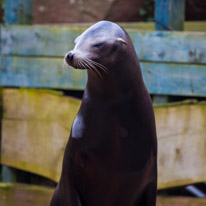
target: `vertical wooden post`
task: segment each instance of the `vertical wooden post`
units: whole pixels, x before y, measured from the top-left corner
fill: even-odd
[[[4,19],[5,23],[12,24],[32,24],[33,10],[32,0],[4,0],[5,2],[4,15]]]
[[[166,28],[170,28],[173,30],[178,30],[180,31],[184,29],[185,10],[185,0],[156,0],[155,3],[155,14],[156,26],[155,24],[156,30],[166,30]]]
[[[4,22],[7,24],[32,24],[33,18],[33,0],[4,0]],[[15,182],[16,180],[16,174],[15,169],[5,166],[2,165],[0,168],[1,172],[0,170],[1,181],[6,182]],[[0,143],[1,141],[1,130],[0,131]],[[0,117],[0,122],[2,118],[3,117]],[[2,107],[1,104],[0,107]],[[0,146],[1,148],[1,143]],[[1,125],[0,126],[1,129]]]
[[[155,26],[156,30],[183,30],[184,25],[185,9],[185,0],[155,0],[155,19],[156,23]],[[168,96],[164,95],[155,95],[153,99],[153,103],[156,104],[160,104],[168,102]]]

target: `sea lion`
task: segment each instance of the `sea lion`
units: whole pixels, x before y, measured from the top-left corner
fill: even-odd
[[[102,21],[95,24],[88,29],[75,40],[75,45],[74,49],[66,54],[65,60],[68,64],[77,69],[86,69],[88,74],[88,79],[80,108],[73,123],[69,140],[65,150],[61,177],[52,199],[51,206],[151,206],[156,206],[157,174],[157,143],[155,121],[152,103],[147,90],[144,84],[138,60],[131,40],[126,31],[116,24],[108,21]]]

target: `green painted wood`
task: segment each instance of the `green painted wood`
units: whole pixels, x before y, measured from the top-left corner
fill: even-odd
[[[155,18],[157,22],[156,25],[156,29],[159,30],[169,30],[166,28],[170,28],[174,30],[183,30],[184,26],[185,7],[185,0],[155,0]]]
[[[32,22],[33,11],[32,7],[33,3],[33,0],[4,0],[4,6],[5,4],[4,11],[4,19],[5,23],[12,24],[31,24]]]
[[[138,56],[141,61],[173,62],[186,63],[206,64],[206,47],[204,43],[206,42],[206,32],[162,32],[158,31],[148,32],[144,32],[133,29],[132,30],[128,29],[128,30],[133,42]],[[2,46],[2,55],[36,56],[59,57],[63,57],[65,53],[72,49],[74,45],[73,42],[75,38],[85,30],[85,27],[55,26],[3,26],[1,38]]]
[[[87,79],[86,71],[76,70],[70,67],[63,68],[62,58],[50,58],[6,57],[1,57],[2,65],[0,71],[0,85],[14,87],[14,86],[21,87],[48,88],[75,89],[83,90],[85,87]],[[180,64],[170,64],[149,62],[151,63],[141,62],[141,64],[144,80],[148,89],[151,94],[168,95],[177,95],[200,96],[206,96],[206,65]]]

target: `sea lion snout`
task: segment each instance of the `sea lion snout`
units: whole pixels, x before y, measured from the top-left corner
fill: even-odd
[[[67,63],[68,63],[68,64],[72,62],[74,57],[74,53],[71,51],[67,53],[65,58]]]

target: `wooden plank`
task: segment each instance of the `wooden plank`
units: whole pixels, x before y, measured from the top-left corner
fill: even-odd
[[[206,64],[206,48],[204,43],[206,40],[206,33],[200,32],[162,32],[158,31],[148,32],[144,32],[136,30],[129,30],[129,33],[132,39],[138,56],[141,61],[173,62]],[[70,50],[74,47],[73,42],[76,37],[83,32],[82,26],[78,28],[67,26],[31,26],[33,27],[25,26],[4,26],[2,29],[2,55],[34,56],[39,56],[62,57]]]
[[[120,25],[128,31],[137,30],[135,31],[141,30],[146,31],[150,31],[155,30],[155,24],[152,22],[140,22],[130,23],[126,22],[128,23],[120,23]],[[206,30],[206,21],[184,21],[184,31],[202,32],[205,32]]]
[[[5,23],[10,24],[31,24],[32,22],[32,15],[33,17],[32,11],[33,13],[32,6],[33,0],[5,0],[4,3],[4,19]]]
[[[194,21],[192,22],[184,22],[184,31],[204,31],[205,33],[206,29],[206,21]]]
[[[3,206],[49,206],[50,201],[53,194],[54,190],[53,188],[49,188],[31,185],[18,184],[0,183],[0,205]]]
[[[200,64],[198,63],[205,64],[206,62],[206,48],[203,42],[205,42],[206,38],[206,33],[169,32],[162,32],[157,31],[153,32],[148,32],[144,33],[136,32],[130,32],[130,35],[133,41],[137,54],[138,58],[142,61],[168,62],[179,63],[195,63]]]
[[[54,190],[53,188],[47,188],[42,186],[38,186],[21,184],[5,184],[0,183],[0,205],[3,206],[49,206],[50,201],[53,194]],[[174,206],[205,206],[206,200],[205,198],[178,197],[172,196],[170,197],[158,196],[157,199],[157,206],[169,206],[173,205]]]
[[[49,178],[58,182],[61,172],[62,159],[66,142],[67,142],[71,125],[79,106],[80,102],[60,95],[53,94],[36,90],[16,89],[4,89],[3,104],[4,113],[2,133],[2,163],[17,168],[35,173]],[[169,105],[155,107],[155,113],[157,126],[158,142],[158,188],[161,189],[206,181],[206,152],[205,148],[206,142],[206,103],[196,104],[187,102],[167,106]],[[38,157],[41,153],[41,158]]]
[[[155,114],[157,127],[158,141],[159,146],[158,155],[158,188],[160,189],[177,186],[191,184],[197,182],[204,182],[206,179],[206,152],[205,148],[206,142],[206,102],[200,104],[194,104],[192,103],[167,106],[168,105],[163,106],[155,107]]]
[[[63,68],[63,59],[59,58],[36,58],[30,57],[32,58],[12,57],[0,57],[2,63],[0,71],[0,85],[7,86],[27,87],[44,88],[50,88],[73,89],[84,89],[86,84],[87,78],[86,71],[78,70],[74,69],[70,67]]]
[[[63,97],[60,95],[46,91],[28,90],[15,90],[5,90],[3,101],[4,108],[7,107],[3,116],[2,129],[2,143],[1,160],[2,164],[35,173],[50,178],[58,182],[61,171],[61,167],[64,149],[70,133],[70,129],[73,119],[77,112],[80,103],[77,99]],[[11,104],[11,99],[15,100],[15,104]],[[14,149],[12,145],[15,142],[17,143]],[[41,158],[38,157],[41,153]]]
[[[141,64],[144,81],[148,89],[151,94],[168,95],[173,95],[194,96],[206,96],[206,69],[204,65],[196,65],[166,64],[146,63],[142,62]]]
[[[204,198],[200,198],[184,197],[179,196],[177,197],[172,196],[170,197],[158,196],[157,199],[157,206],[205,206],[206,202],[206,199]]]
[[[36,58],[32,57],[28,58],[22,57],[2,57],[2,63],[0,71],[0,85],[14,87],[14,86],[21,87],[48,88],[75,89],[83,90],[85,87],[87,79],[86,71],[76,70],[70,67],[63,68],[63,62],[61,58]],[[206,96],[206,65],[178,64],[152,63],[141,62],[141,64],[144,80],[148,89],[151,94],[168,95],[177,95],[200,96]]]
[[[185,7],[185,0],[156,0],[155,3],[155,19],[161,23],[156,23],[156,29],[159,30],[167,30],[163,25],[174,30],[183,30],[184,26]]]

